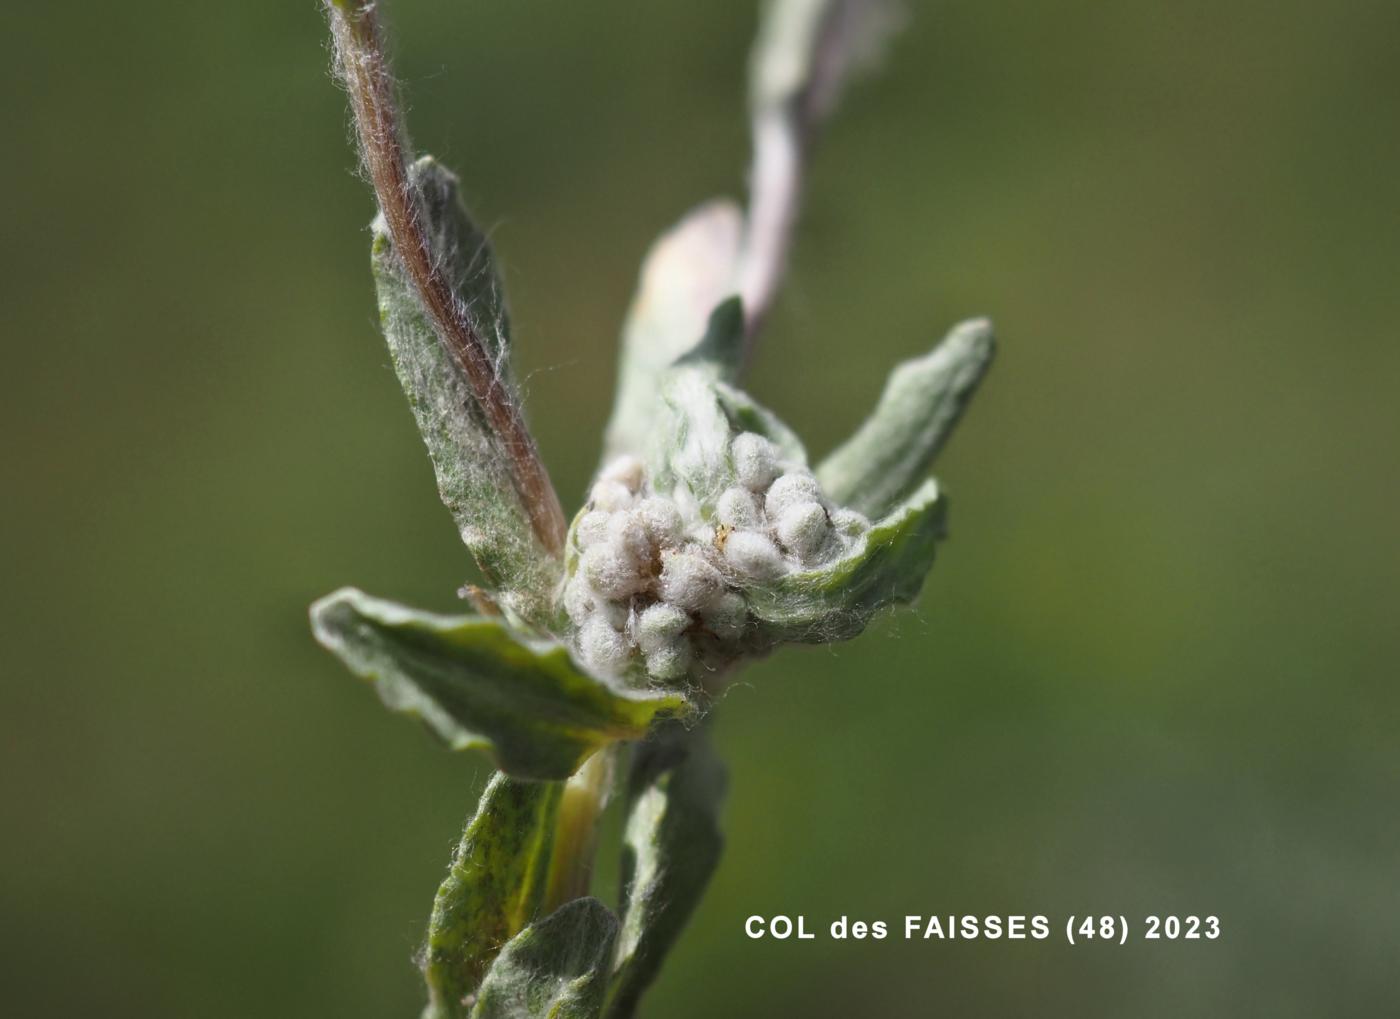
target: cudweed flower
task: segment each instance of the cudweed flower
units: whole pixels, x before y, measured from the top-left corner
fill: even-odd
[[[364,0],[326,0],[341,75],[349,94],[366,174],[379,200],[371,253],[383,333],[436,474],[440,494],[489,586],[463,589],[478,611],[453,617],[418,611],[344,588],[313,605],[315,637],[375,687],[389,708],[419,718],[451,748],[483,750],[499,768],[466,830],[435,902],[422,959],[431,1017],[628,1016],[704,890],[721,850],[717,816],[725,778],[705,739],[703,720],[738,665],[788,642],[823,643],[857,636],[878,610],[916,598],[944,533],[945,501],[928,471],[989,364],[994,342],[986,320],[964,322],[926,355],[897,366],[871,415],[844,444],[814,465],[793,430],[741,388],[739,380],[783,274],[811,144],[847,79],[892,22],[881,0],[772,0],[752,61],[753,166],[748,207],[713,200],[688,215],[650,250],[624,331],[617,397],[600,467],[586,501],[569,524],[528,430],[510,370],[510,320],[488,242],[461,205],[456,177],[430,157],[411,159],[384,54],[375,3]],[[596,820],[611,791],[622,748],[630,750],[620,916],[587,895]]]

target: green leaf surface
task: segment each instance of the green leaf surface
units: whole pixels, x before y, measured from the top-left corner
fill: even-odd
[[[676,364],[698,368],[715,381],[731,381],[737,378],[742,368],[744,337],[744,313],[741,299],[736,296],[727,298],[716,305],[709,315],[704,332],[697,343],[676,360]]]
[[[525,618],[538,623],[545,616],[547,596],[559,578],[560,562],[540,544],[514,485],[508,452],[487,422],[459,365],[444,347],[405,275],[381,217],[373,225],[372,258],[381,322],[393,365],[413,412],[435,470],[440,496],[453,516],[463,540],[492,586],[502,589],[502,601]],[[468,217],[459,197],[457,178],[428,156],[410,167],[410,181],[417,190],[434,261],[451,281],[455,296],[506,385],[510,386],[508,313],[489,243]]]
[[[640,739],[657,716],[687,712],[689,705],[680,693],[617,690],[579,670],[562,644],[526,636],[498,619],[467,616],[444,616],[418,611],[347,588],[319,600],[310,610],[315,637],[359,676],[373,681],[383,702],[393,710],[418,717],[453,749],[484,749],[508,775],[533,779],[567,779],[592,752],[614,741]]]
[[[643,264],[638,287],[624,328],[616,399],[605,442],[606,457],[646,453],[654,426],[661,375],[700,341],[717,306],[736,291],[735,276],[743,228],[743,214],[731,200],[713,200],[692,211],[653,245]]]
[[[930,478],[903,504],[871,527],[862,543],[849,554],[822,568],[787,574],[771,584],[752,588],[748,593],[750,611],[761,623],[762,634],[769,640],[820,642],[849,639],[862,631],[874,613],[886,605],[911,602],[917,596],[932,565],[937,541],[943,536],[946,506],[936,483]]]
[[[481,986],[470,1019],[593,1019],[600,1015],[607,989],[608,967],[618,930],[618,919],[595,898],[580,898],[565,904],[545,919],[525,928],[501,950]]]
[[[607,1011],[608,1019],[629,1019],[643,993],[656,976],[665,957],[682,932],[716,868],[724,844],[717,820],[726,784],[725,773],[703,730],[687,731],[672,725],[646,744],[638,744],[629,782],[627,819],[624,834],[622,883],[625,897],[621,930],[613,965],[614,973]]]
[[[434,902],[422,966],[430,997],[423,1019],[461,1019],[469,1013],[467,1003],[500,948],[537,915],[547,886],[555,829],[564,783],[519,781],[497,772],[485,788],[477,812],[466,828]]]
[[[875,519],[890,510],[924,478],[992,362],[995,346],[991,323],[980,318],[960,324],[927,355],[901,363],[892,371],[876,408],[856,433],[822,462],[815,472],[825,491],[835,500]]]

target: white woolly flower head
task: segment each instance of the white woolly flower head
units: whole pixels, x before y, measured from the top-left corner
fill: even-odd
[[[705,675],[764,645],[752,643],[757,625],[749,605],[750,592],[820,567],[862,545],[870,523],[858,514],[832,509],[818,482],[802,463],[785,460],[776,443],[751,431],[722,440],[720,461],[733,466],[709,497],[673,475],[659,491],[638,459],[623,456],[605,466],[591,490],[589,504],[575,521],[572,538],[573,566],[562,597],[580,655],[589,665],[610,676],[645,676],[652,681],[670,683]]]

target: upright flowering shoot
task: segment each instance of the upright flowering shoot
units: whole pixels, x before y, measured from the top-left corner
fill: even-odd
[[[721,851],[717,818],[725,780],[705,737],[705,718],[736,667],[787,642],[820,643],[854,638],[880,609],[916,598],[944,533],[945,501],[928,471],[992,360],[992,330],[984,319],[961,324],[930,352],[897,367],[871,415],[844,444],[814,464],[794,431],[739,386],[787,261],[809,153],[846,80],[891,24],[889,4],[876,0],[775,0],[767,5],[753,65],[753,165],[747,209],[721,199],[702,205],[661,238],[648,255],[624,330],[618,390],[599,472],[570,525],[529,433],[511,374],[509,317],[489,246],[462,206],[455,176],[429,157],[412,158],[386,63],[375,2],[326,0],[339,67],[350,98],[364,166],[379,203],[371,252],[389,355],[426,444],[441,495],[487,586],[466,588],[476,613],[450,616],[421,612],[344,588],[312,606],[315,637],[375,687],[388,707],[419,718],[452,749],[482,749],[500,771],[482,796],[435,901],[422,959],[430,1017],[630,1016],[701,894]],[[627,766],[621,912],[588,897],[597,819],[623,765]]]
[[[688,680],[712,691],[730,666],[785,641],[823,642],[855,636],[880,606],[917,596],[942,531],[943,501],[924,471],[991,356],[991,332],[984,322],[967,323],[929,357],[902,366],[866,428],[814,470],[793,431],[736,386],[744,333],[742,306],[733,298],[714,310],[702,341],[658,374],[655,396],[636,417],[657,422],[636,449],[607,461],[567,542],[565,604],[580,660],[596,673],[638,685]]]

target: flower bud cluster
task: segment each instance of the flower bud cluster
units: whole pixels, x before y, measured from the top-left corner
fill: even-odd
[[[682,485],[670,493],[654,492],[640,461],[626,456],[609,464],[594,483],[586,509],[575,522],[572,541],[578,557],[564,591],[564,606],[574,626],[574,643],[584,663],[600,674],[615,677],[639,671],[657,681],[673,681],[730,663],[744,646],[753,626],[744,592],[779,580],[790,573],[817,568],[843,555],[863,540],[870,523],[861,514],[833,507],[805,466],[786,463],[772,441],[751,432],[733,438],[728,450],[733,482],[707,505]]]

